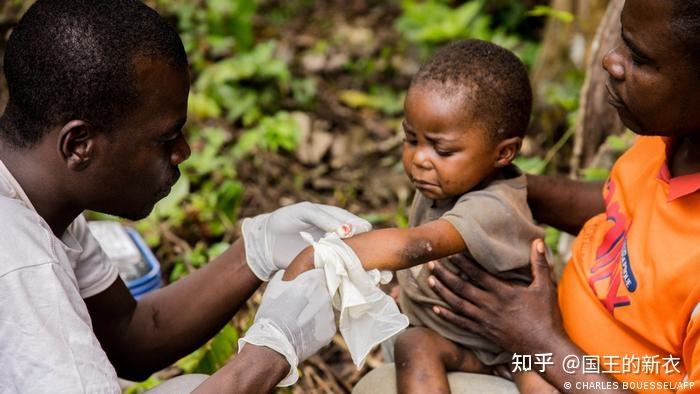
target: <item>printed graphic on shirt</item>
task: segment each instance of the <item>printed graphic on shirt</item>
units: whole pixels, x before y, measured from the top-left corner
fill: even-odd
[[[616,186],[613,180],[609,179],[606,185],[607,191],[605,200],[606,206],[606,220],[613,223],[612,227],[608,230],[596,252],[596,263],[591,269],[591,273],[588,280],[589,285],[610,314],[614,314],[615,308],[630,305],[630,299],[628,295],[620,293],[620,286],[623,282],[629,293],[636,291],[637,282],[633,272],[627,245],[627,232],[631,223],[621,209],[619,202],[613,200]]]

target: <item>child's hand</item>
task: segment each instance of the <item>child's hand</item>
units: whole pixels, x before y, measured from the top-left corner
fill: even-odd
[[[310,270],[315,268],[314,260],[313,247],[309,246],[297,255],[287,268],[283,276],[283,280],[286,281],[292,280],[302,273]]]

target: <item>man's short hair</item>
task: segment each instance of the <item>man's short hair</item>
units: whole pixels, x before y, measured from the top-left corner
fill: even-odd
[[[30,7],[14,29],[8,41],[4,58],[4,69],[9,92],[9,99],[5,112],[0,120],[0,138],[18,147],[30,147],[38,143],[48,131],[73,119],[85,120],[107,132],[122,116],[129,106],[138,103],[139,94],[137,90],[134,59],[138,56],[158,58],[178,69],[187,71],[187,57],[177,32],[156,12],[138,0],[38,0]]]
[[[451,43],[438,49],[435,53],[420,69],[413,79],[412,85],[431,86],[447,95],[460,95],[464,103],[471,111],[472,116],[486,128],[490,137],[497,141],[516,136],[523,137],[529,124],[532,102],[532,93],[526,69],[520,60],[510,51],[497,45],[479,40],[465,40]]]

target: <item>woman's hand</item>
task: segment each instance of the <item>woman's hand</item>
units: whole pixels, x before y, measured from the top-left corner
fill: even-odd
[[[462,255],[450,256],[450,261],[461,269],[469,279],[466,281],[439,264],[431,264],[433,277],[429,278],[429,283],[435,292],[447,302],[451,309],[434,306],[434,311],[447,321],[483,337],[514,353],[527,354],[534,354],[548,351],[549,345],[554,337],[565,337],[557,301],[556,288],[550,277],[550,270],[544,254],[544,242],[539,238],[532,243],[530,258],[532,268],[533,280],[529,286],[517,285],[502,280],[489,273]]]
[[[533,277],[532,283],[527,286],[513,284],[499,279],[485,271],[463,256],[454,256],[449,259],[470,279],[464,280],[438,264],[432,264],[434,276],[429,277],[429,285],[449,304],[450,309],[435,306],[434,311],[444,319],[500,345],[505,350],[523,355],[552,354],[554,363],[541,374],[547,382],[563,393],[571,390],[571,381],[580,382],[588,387],[620,387],[610,392],[626,392],[612,375],[601,373],[593,374],[578,370],[574,372],[563,369],[562,356],[584,357],[584,352],[574,344],[564,331],[557,301],[556,288],[550,277],[550,270],[544,254],[544,243],[539,239],[532,242],[530,258]],[[536,392],[544,390],[539,381]]]

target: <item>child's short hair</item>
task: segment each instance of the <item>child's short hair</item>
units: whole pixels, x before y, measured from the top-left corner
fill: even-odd
[[[466,100],[473,114],[477,114],[493,139],[498,140],[517,136],[522,137],[526,132],[530,118],[532,102],[532,93],[527,72],[521,61],[510,51],[497,45],[479,40],[465,40],[451,43],[440,48],[434,54],[419,70],[412,80],[411,86],[428,83],[438,83],[440,90],[449,95],[459,94]]]

